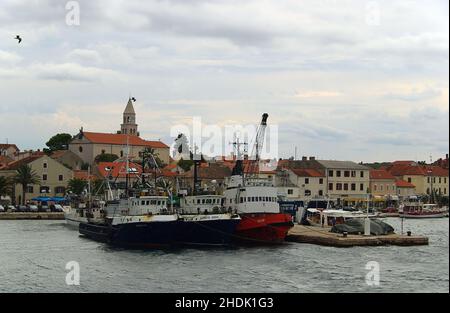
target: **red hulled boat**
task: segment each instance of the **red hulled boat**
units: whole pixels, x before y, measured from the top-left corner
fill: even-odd
[[[288,214],[281,213],[277,195],[277,188],[273,186],[273,182],[258,177],[259,167],[259,157],[263,145],[266,123],[268,115],[263,113],[262,121],[258,129],[255,142],[254,153],[251,159],[246,161],[245,173],[244,173],[244,161],[240,158],[239,146],[237,152],[238,159],[233,169],[232,175],[224,194],[224,207],[239,214],[242,221],[238,224],[235,237],[237,241],[242,242],[256,244],[270,244],[283,243],[290,228],[293,227],[292,217]]]

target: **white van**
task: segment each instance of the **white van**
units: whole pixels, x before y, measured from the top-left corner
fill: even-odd
[[[0,206],[0,212],[5,212],[6,210],[5,209],[1,204]]]

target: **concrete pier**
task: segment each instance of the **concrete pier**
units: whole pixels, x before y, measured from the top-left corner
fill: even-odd
[[[424,245],[428,245],[429,243],[428,237],[420,236],[411,236],[394,234],[378,236],[348,235],[345,237],[341,234],[333,233],[329,232],[331,228],[325,228],[301,225],[295,225],[289,232],[286,240],[292,242],[307,243],[327,246],[340,247],[365,246],[396,245],[403,246]]]
[[[0,220],[64,220],[64,213],[62,212],[10,212],[6,212],[4,213],[0,213]]]

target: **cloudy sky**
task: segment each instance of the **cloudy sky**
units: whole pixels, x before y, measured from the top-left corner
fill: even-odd
[[[135,105],[142,137],[172,142],[169,129],[176,124],[189,124],[193,116],[201,117],[203,123],[217,125],[258,123],[262,112],[269,112],[269,123],[279,125],[279,156],[290,157],[297,145],[299,155],[314,155],[321,158],[363,161],[406,159],[419,160],[442,157],[449,149],[449,9],[447,0],[398,0],[394,1],[332,0],[245,0],[118,0],[80,1],[80,25],[66,25],[66,0],[1,0],[0,8],[0,143],[7,139],[23,149],[43,147],[50,136],[58,132],[76,133],[81,126],[90,131],[115,132],[119,127],[122,112],[130,94],[138,99]],[[24,38],[20,45],[14,39],[16,33]]]

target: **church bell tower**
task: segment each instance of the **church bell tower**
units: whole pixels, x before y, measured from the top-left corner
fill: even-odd
[[[123,122],[121,125],[121,129],[120,133],[123,134],[139,136],[139,132],[137,130],[138,125],[136,123],[136,114],[134,109],[132,99],[134,98],[129,98],[128,102],[125,109],[123,113]]]

